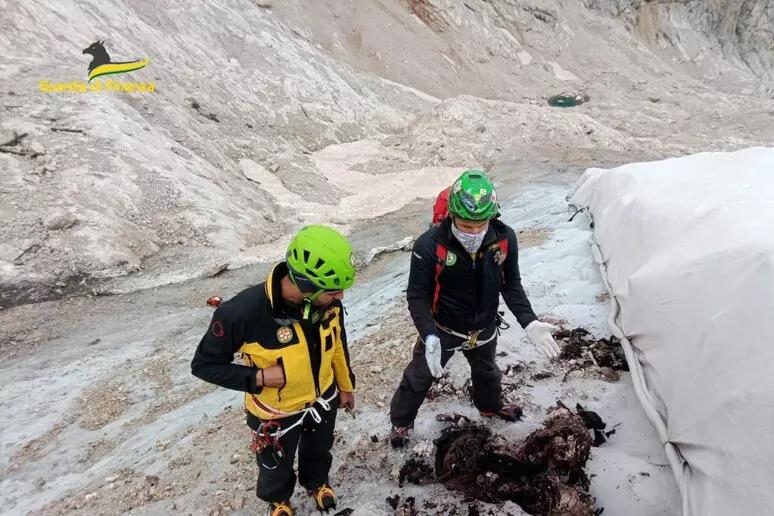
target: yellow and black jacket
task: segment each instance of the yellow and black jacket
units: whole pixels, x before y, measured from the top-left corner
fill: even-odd
[[[199,344],[191,364],[192,373],[203,380],[224,387],[245,392],[245,405],[247,410],[258,418],[269,419],[280,417],[277,412],[293,413],[309,406],[335,383],[341,391],[352,392],[355,386],[355,378],[350,365],[343,315],[343,306],[338,301],[314,313],[307,322],[300,319],[300,314],[284,305],[281,295],[280,279],[288,273],[287,265],[283,262],[275,266],[265,282],[244,290],[218,307],[213,316],[209,329]],[[282,388],[256,387],[256,374],[258,369],[279,365],[283,368],[286,381]],[[241,353],[244,365],[233,363],[234,353]]]

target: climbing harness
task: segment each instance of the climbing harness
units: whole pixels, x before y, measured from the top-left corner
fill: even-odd
[[[333,393],[327,398],[319,397],[311,406],[295,412],[284,412],[269,406],[259,400],[255,395],[251,395],[254,403],[263,410],[279,418],[285,418],[301,414],[294,423],[284,428],[279,420],[274,419],[262,421],[257,430],[253,430],[253,435],[249,450],[259,455],[261,464],[267,469],[272,470],[277,468],[284,457],[284,449],[280,441],[281,437],[304,422],[306,416],[310,415],[316,424],[322,422],[322,416],[315,405],[319,405],[326,413],[331,410],[331,403],[338,394],[338,390],[335,386]],[[270,456],[275,465],[266,464],[262,455],[265,450],[271,450]]]
[[[482,346],[491,342],[499,336],[501,331],[510,328],[510,324],[503,319],[504,312],[498,312],[495,326],[495,330],[490,337],[483,340],[479,340],[479,335],[492,327],[471,331],[467,335],[454,330],[435,322],[436,327],[442,331],[453,336],[463,339],[463,343],[459,346],[443,350],[446,351],[469,350]]]
[[[463,339],[462,345],[452,348],[444,348],[445,351],[470,350],[492,342],[499,334],[499,328],[494,331],[491,336],[483,340],[479,340],[479,335],[487,329],[473,330],[466,335],[439,324],[436,322],[435,324],[438,329],[450,335]]]

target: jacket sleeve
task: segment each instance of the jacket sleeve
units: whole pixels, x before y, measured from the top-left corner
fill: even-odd
[[[504,279],[504,284],[501,290],[502,296],[509,309],[517,319],[523,329],[537,318],[525,293],[521,281],[518,263],[518,245],[515,232],[512,228],[508,228],[508,253],[505,261],[503,265]]]
[[[203,380],[225,388],[252,393],[260,393],[261,387],[256,387],[256,368],[233,363],[234,355],[244,342],[245,328],[245,321],[234,314],[232,309],[227,305],[221,305],[215,312],[207,332],[200,341],[191,364],[192,374]]]
[[[354,373],[351,367],[347,338],[344,322],[344,310],[342,305],[339,313],[341,333],[340,340],[336,342],[332,361],[332,365],[337,386],[341,391],[348,392],[353,392],[355,388],[356,382]]]
[[[427,336],[437,334],[431,308],[435,285],[435,272],[436,258],[434,242],[431,233],[425,233],[417,240],[413,246],[407,290],[407,301],[410,314],[423,342]]]

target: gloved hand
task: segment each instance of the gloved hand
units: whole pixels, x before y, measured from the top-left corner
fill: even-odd
[[[551,324],[535,320],[526,327],[525,331],[531,343],[547,358],[554,358],[558,356],[561,350],[552,335],[552,332],[556,332],[560,329]]]
[[[441,343],[439,337],[435,335],[428,335],[424,341],[425,347],[425,356],[428,367],[431,373],[434,377],[439,378],[443,375],[443,368],[441,364]]]

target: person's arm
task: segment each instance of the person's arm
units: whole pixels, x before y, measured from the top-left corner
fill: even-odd
[[[199,343],[191,364],[192,374],[203,380],[225,388],[257,394],[262,390],[262,372],[255,368],[233,363],[234,355],[242,345],[244,340],[245,323],[233,311],[228,305],[223,305],[215,311],[209,327],[206,333]]]
[[[356,382],[354,372],[352,371],[348,349],[347,337],[344,322],[344,311],[343,306],[339,305],[339,319],[341,331],[340,340],[335,342],[332,360],[332,364],[335,380],[340,391],[346,392],[350,393],[354,391]]]
[[[517,319],[520,325],[524,328],[537,319],[537,318],[526,295],[522,286],[518,262],[518,245],[515,232],[512,228],[508,228],[508,253],[505,262],[503,263],[504,283],[501,289],[502,296],[507,306]]]
[[[406,295],[408,303],[408,308],[413,321],[423,341],[430,335],[436,335],[437,331],[434,321],[431,307],[435,288],[435,268],[437,260],[435,250],[435,244],[431,235],[426,233],[416,241],[413,247]]]

